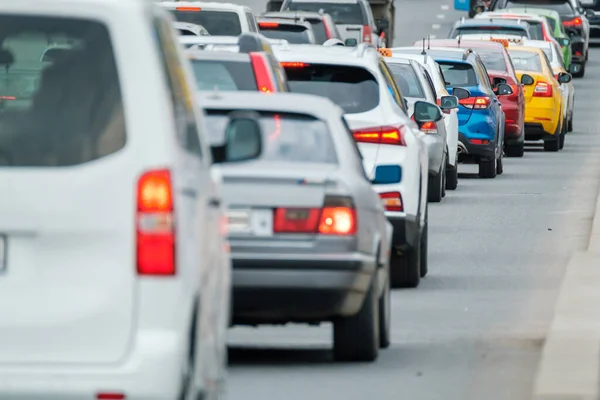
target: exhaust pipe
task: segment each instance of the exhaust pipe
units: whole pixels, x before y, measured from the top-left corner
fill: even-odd
[[[463,143],[459,142],[458,141],[458,146],[457,151],[458,155],[464,155],[468,154],[467,148],[465,147]]]

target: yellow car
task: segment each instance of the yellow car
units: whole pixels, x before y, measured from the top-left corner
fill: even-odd
[[[570,79],[569,74],[561,73],[555,78],[551,64],[543,50],[535,47],[520,46],[507,48],[510,55],[518,77],[520,81],[524,86],[525,102],[525,140],[544,140],[544,151],[559,151],[564,144],[564,137],[567,130],[567,125],[563,112],[563,98],[560,83],[567,83]]]

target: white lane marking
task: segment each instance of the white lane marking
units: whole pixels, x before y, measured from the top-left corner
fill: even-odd
[[[433,24],[432,27],[432,29],[437,30],[438,30],[442,27],[441,26],[440,24]]]
[[[445,17],[445,15],[443,14],[438,14],[436,17],[439,19],[444,19]]]
[[[441,5],[441,9],[445,11],[449,10],[449,6],[447,5]]]

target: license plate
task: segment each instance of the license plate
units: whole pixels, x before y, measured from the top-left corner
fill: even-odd
[[[233,233],[251,233],[251,210],[230,210],[227,212],[228,224],[228,232]]]
[[[0,272],[4,271],[7,267],[7,239],[5,235],[0,235]]]
[[[252,210],[229,210],[227,214],[228,220],[228,229],[229,233],[244,234],[251,234],[257,236],[272,236],[273,232],[273,211],[270,209],[254,209]]]

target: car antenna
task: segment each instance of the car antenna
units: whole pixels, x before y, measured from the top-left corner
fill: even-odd
[[[425,37],[423,37],[422,42],[422,53],[420,54],[425,55],[427,54],[425,50]]]
[[[461,43],[461,36],[463,36],[459,34],[458,39],[458,46],[460,49]]]
[[[429,33],[427,37],[428,42],[427,46],[427,50],[430,50],[430,44],[431,36]]]

